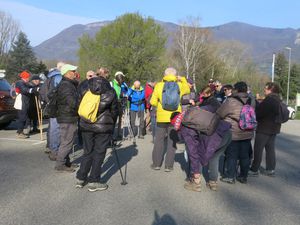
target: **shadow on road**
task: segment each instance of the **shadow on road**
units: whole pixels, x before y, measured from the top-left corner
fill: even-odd
[[[152,224],[153,225],[177,225],[176,221],[175,221],[171,215],[167,214],[164,215],[160,217],[157,211],[155,209],[154,216],[154,220]]]
[[[132,145],[122,148],[116,148],[116,152],[111,152],[109,157],[107,158],[102,167],[102,174],[101,181],[106,183],[114,174],[118,172],[119,168],[117,164],[116,156],[115,154],[117,153],[120,163],[120,167],[122,169],[125,165],[125,169],[127,170],[127,166],[128,162],[130,162],[132,158],[138,155],[138,151],[136,147],[137,146]],[[126,171],[125,174],[124,174],[126,177]]]

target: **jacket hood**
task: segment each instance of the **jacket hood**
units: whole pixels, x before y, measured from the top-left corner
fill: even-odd
[[[47,76],[49,77],[47,78],[49,78],[59,75],[61,76],[61,72],[57,69],[52,70],[51,72],[49,72]]]
[[[105,78],[99,77],[94,77],[96,78],[91,78],[88,82],[88,84],[90,91],[94,94],[100,95],[105,93],[110,90],[111,90],[111,86],[109,82]]]
[[[142,86],[140,86],[139,90],[136,90],[134,86],[134,85],[130,88],[134,91],[140,91],[144,90]]]
[[[177,77],[171,74],[169,75],[165,75],[162,80],[163,81],[172,82],[176,82],[177,81]]]
[[[249,94],[248,93],[240,92],[239,93],[235,93],[230,96],[234,97],[238,97],[245,103],[246,103],[249,97]]]

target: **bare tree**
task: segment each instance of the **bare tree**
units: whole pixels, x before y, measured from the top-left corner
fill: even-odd
[[[210,36],[209,30],[200,28],[199,18],[189,18],[186,22],[182,22],[176,35],[175,42],[176,47],[179,53],[180,58],[183,62],[187,78],[191,76],[195,84],[196,76],[197,64],[199,60],[203,55],[205,51],[206,45]]]
[[[20,31],[18,22],[15,21],[10,14],[0,11],[0,65],[3,65],[7,54],[11,48],[12,44],[15,40],[19,32]]]

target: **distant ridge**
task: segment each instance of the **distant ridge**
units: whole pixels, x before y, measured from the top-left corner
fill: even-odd
[[[300,29],[284,28],[273,28],[261,27],[239,22],[231,22],[219,26],[207,27],[207,29],[211,30],[216,41],[221,40],[236,40],[248,46],[249,55],[252,55],[254,61],[262,64],[269,64],[272,59],[272,53],[280,51],[284,51],[284,47],[288,46],[292,48],[292,61],[300,61]],[[65,29],[56,35],[36,46],[34,50],[38,58],[44,60],[57,60],[78,61],[77,52],[79,48],[78,38],[84,34],[88,34],[92,37],[104,26],[105,26],[113,21],[101,21],[103,22],[98,22],[82,25],[77,24]],[[179,25],[169,22],[155,21],[163,27],[167,34],[171,34],[177,30],[178,26]],[[172,38],[169,36],[169,43]]]

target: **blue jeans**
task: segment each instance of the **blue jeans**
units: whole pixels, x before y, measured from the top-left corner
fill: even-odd
[[[58,151],[60,144],[60,134],[59,125],[56,118],[50,118],[48,131],[49,133],[49,147],[52,152],[55,153]]]
[[[245,178],[249,175],[248,174],[250,163],[250,157],[249,153],[251,150],[251,139],[246,139],[248,140],[236,140],[232,141],[228,147],[225,152],[225,156],[226,166],[225,177],[231,178],[235,179],[236,175],[237,167],[237,162],[239,159],[240,171],[240,176]]]

